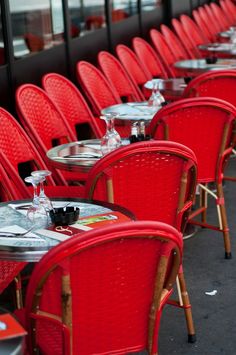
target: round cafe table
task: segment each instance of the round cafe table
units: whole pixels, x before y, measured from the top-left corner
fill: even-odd
[[[217,54],[227,54],[230,56],[236,56],[236,45],[231,43],[210,43],[208,44],[203,44],[198,46],[198,47],[201,51],[208,52],[209,54],[209,56],[217,56]]]
[[[207,64],[206,59],[195,59],[179,61],[174,64],[175,68],[176,68],[180,71],[191,73],[192,75],[196,75],[200,74],[209,70],[213,70],[232,69],[236,69],[236,59],[233,59],[229,58],[231,59],[217,59],[217,63],[208,63]]]
[[[116,223],[129,220],[134,220],[135,216],[125,208],[117,205],[105,202],[74,198],[53,198],[51,200],[54,208],[69,206],[79,207],[80,212],[78,221],[74,224],[58,229],[52,225],[48,227],[36,227],[23,237],[17,236],[18,237],[7,236],[7,232],[19,232],[28,230],[31,225],[26,215],[27,209],[31,202],[30,200],[13,201],[9,203],[0,203],[0,260],[14,261],[35,262],[39,261],[44,254],[53,247],[62,241],[74,234],[90,229],[85,223],[84,219],[100,216],[100,218],[95,227],[101,226],[107,223]],[[99,215],[108,216],[105,218]]]

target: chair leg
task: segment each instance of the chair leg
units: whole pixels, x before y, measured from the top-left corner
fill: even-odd
[[[201,188],[200,189],[200,207],[204,207],[204,209],[201,214],[201,221],[202,223],[206,223],[207,217],[207,200],[208,196],[207,195],[207,191]]]
[[[180,305],[184,309],[187,327],[188,333],[188,341],[189,343],[193,343],[196,342],[196,335],[193,321],[192,312],[189,296],[187,291],[186,284],[183,271],[180,271],[178,275],[180,291],[181,291],[181,301],[183,304],[182,306]]]
[[[14,281],[15,279],[16,289],[16,303],[17,309],[19,309],[23,308],[23,303],[22,290],[21,277],[20,273],[15,277]]]
[[[219,206],[221,223],[222,223],[222,229],[224,240],[225,253],[225,257],[226,259],[230,259],[232,258],[231,249],[231,244],[230,239],[229,230],[225,205],[224,198],[223,188],[222,184],[217,184],[217,193],[218,197],[217,202],[217,206]]]

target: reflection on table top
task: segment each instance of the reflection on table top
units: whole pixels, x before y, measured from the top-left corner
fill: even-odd
[[[146,101],[144,102],[131,102],[120,104],[113,105],[106,108],[101,111],[101,114],[104,115],[111,113],[116,113],[116,115],[115,120],[119,119],[120,120],[129,122],[130,121],[144,121],[149,123],[155,114],[161,107],[155,108],[148,106],[148,102]]]
[[[92,139],[83,141],[69,143],[57,146],[51,149],[47,153],[47,157],[52,165],[56,168],[61,169],[65,169],[71,171],[88,172],[97,161],[102,157],[100,139]],[[130,143],[128,139],[122,139],[122,145],[126,145]]]
[[[213,53],[223,53],[227,54],[236,55],[236,45],[231,43],[210,43],[208,44],[203,44],[198,46],[199,49],[205,51]]]
[[[222,37],[223,38],[230,38],[233,32],[232,30],[226,30],[228,31],[223,31],[219,33],[218,32],[218,36]]]
[[[176,68],[182,70],[195,73],[199,73],[204,72],[208,70],[232,69],[236,69],[236,59],[218,59],[216,63],[208,64],[205,59],[193,59],[191,60],[185,60],[176,62],[174,65]]]
[[[184,89],[187,85],[184,80],[184,78],[172,78],[168,79],[153,79],[148,81],[144,84],[145,89],[152,90],[153,88],[153,82],[156,80],[159,82],[160,82],[160,90],[163,94],[164,96],[166,95],[181,96],[184,90]]]
[[[1,233],[0,240],[0,260],[9,260],[33,262],[37,261],[51,248],[56,245],[61,241],[71,237],[72,232],[75,233],[90,229],[86,224],[89,221],[83,220],[84,218],[104,214],[109,215],[99,219],[105,219],[105,221],[97,222],[96,227],[98,227],[105,223],[113,223],[118,221],[134,219],[133,214],[124,208],[114,204],[106,203],[95,201],[91,201],[83,199],[74,199],[70,198],[64,199],[55,199],[52,198],[53,208],[62,207],[66,205],[75,206],[80,208],[80,213],[79,220],[73,225],[63,227],[60,231],[56,230],[54,225],[47,228],[40,227],[34,227],[34,229],[23,237],[8,237]],[[27,210],[22,207],[32,201],[26,200],[22,201],[13,201],[10,203],[0,203],[0,222],[1,226],[0,231],[8,232],[28,230],[33,224],[26,217]]]

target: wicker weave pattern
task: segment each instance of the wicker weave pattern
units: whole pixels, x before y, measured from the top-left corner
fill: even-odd
[[[179,20],[175,19],[172,19],[171,23],[178,37],[185,49],[189,56],[189,58],[198,58],[200,57],[200,53],[198,49],[194,46],[192,44],[184,29],[182,24]],[[184,37],[184,41],[183,39]]]
[[[0,261],[0,295],[2,292],[14,279],[24,267],[27,263],[21,262],[20,262]]]
[[[145,67],[133,51],[128,47],[120,44],[116,48],[116,52],[118,56],[119,59],[130,76],[135,83],[141,87],[147,81],[152,79],[152,75]]]
[[[161,28],[161,31],[166,41],[176,60],[176,61],[180,60],[187,59],[189,58],[184,48],[181,43],[177,37],[167,26],[162,24],[160,28]]]
[[[169,74],[169,76],[174,77],[176,76],[176,72],[173,66],[173,65],[176,61],[174,56],[170,50],[162,34],[155,29],[150,30],[150,36],[153,44],[160,57],[162,62],[165,67],[166,70]]]
[[[133,44],[134,50],[141,62],[145,67],[147,71],[151,73],[152,77],[160,77],[165,79],[169,77],[166,70],[160,60],[155,51],[148,42],[139,37],[135,37],[133,40]]]
[[[204,33],[204,34],[207,38],[209,42],[215,42],[215,37],[206,25],[203,19],[200,15],[199,10],[193,10],[192,14],[194,19],[196,23],[201,29]]]
[[[108,52],[104,51],[100,51],[98,55],[98,61],[101,68],[108,80],[116,89],[120,97],[126,99],[126,101],[139,101],[144,100],[143,94],[141,92],[138,87],[139,86],[135,87],[135,86],[118,60],[112,55]]]
[[[82,61],[77,64],[77,72],[78,78],[87,96],[91,103],[96,114],[99,115],[101,110],[111,105],[117,104],[121,102],[119,95],[115,89],[111,87],[106,79],[102,74],[96,67],[89,63],[84,61]]]
[[[184,97],[213,97],[221,99],[231,103],[236,107],[236,97],[235,93],[236,81],[236,74],[234,70],[219,70],[204,73],[198,76],[191,81],[188,86],[185,90],[183,94]]]
[[[82,123],[88,123],[93,131],[98,138],[102,136],[101,128],[102,129],[100,119],[97,123],[82,95],[79,91],[75,85],[66,78],[58,74],[53,73],[49,73],[44,76],[42,80],[43,86],[46,91],[50,97],[57,106],[66,119],[70,126],[75,136],[76,132],[75,125]]]
[[[198,181],[204,182],[215,181],[217,178],[219,173],[218,168],[218,163],[223,136],[224,128],[229,121],[233,118],[234,107],[226,103],[226,107],[222,109],[221,102],[216,99],[210,98],[200,99],[192,99],[182,100],[172,104],[168,108],[168,110],[164,109],[160,114],[156,114],[151,124],[150,129],[154,137],[163,138],[163,131],[157,129],[159,120],[168,128],[168,139],[184,144],[194,151],[198,160]],[[229,141],[227,141],[225,148],[228,147]]]
[[[163,287],[173,283],[181,261],[182,247],[182,239],[180,233],[171,227],[160,223],[148,222],[129,222],[102,228],[78,235],[53,249],[41,260],[33,274],[28,288],[26,304],[27,321],[33,313],[36,320],[37,336],[36,336],[38,348],[45,354],[53,353],[66,355],[70,353],[68,348],[63,353],[62,330],[62,322],[60,328],[60,320],[62,307],[71,297],[72,324],[71,324],[73,354],[87,355],[98,354],[102,355],[109,354],[122,354],[147,349],[149,341],[151,355],[157,354],[157,340],[161,311],[159,307],[160,297]],[[63,276],[69,276],[69,292],[67,297],[61,297]],[[149,327],[152,301],[158,307],[154,315],[154,331]],[[153,300],[154,288],[155,284],[161,288],[159,293],[155,288],[156,301]],[[29,330],[31,336],[33,330],[28,322]],[[164,284],[160,281],[163,275]],[[170,271],[174,271],[170,279]],[[161,263],[166,259],[165,266]],[[166,298],[162,306],[167,302]]]
[[[211,9],[218,23],[220,23],[222,30],[226,30],[228,29],[230,25],[230,21],[228,21],[227,17],[226,17],[224,12],[221,7],[216,4],[210,4]]]
[[[199,29],[195,22],[188,16],[186,15],[181,15],[180,20],[184,28],[186,33],[189,37],[189,39],[192,43],[193,46],[197,47],[198,45],[207,43],[207,39],[202,32],[201,29]],[[200,55],[201,55],[200,51],[199,54]]]
[[[17,104],[20,112],[24,119],[28,123],[32,130],[36,132],[40,136],[43,143],[44,148],[44,152],[45,152],[52,147],[52,139],[59,139],[67,137],[72,140],[76,140],[76,138],[68,128],[64,122],[62,117],[58,111],[45,92],[36,86],[27,84],[21,86],[18,90],[17,95]],[[40,148],[42,149],[42,145]]]

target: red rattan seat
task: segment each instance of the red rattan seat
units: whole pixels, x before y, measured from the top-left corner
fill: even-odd
[[[208,39],[197,25],[189,16],[185,15],[181,15],[180,18],[180,20],[184,29],[186,33],[186,36],[188,36],[189,40],[191,43],[193,47],[195,47],[196,51],[200,57],[203,54],[199,51],[198,47],[199,45],[208,43]]]
[[[236,16],[236,8],[235,3],[234,3],[230,0],[225,0],[224,2],[227,13],[228,14],[230,13],[233,19],[233,20],[232,24],[234,25],[235,24]]]
[[[164,66],[166,71],[170,77],[176,77],[177,73],[177,72],[173,66],[176,61],[174,56],[170,50],[164,37],[160,32],[155,29],[151,29],[150,32],[150,36],[154,47],[159,55]]]
[[[208,12],[204,6],[202,6],[198,8],[198,11],[200,16],[204,22],[208,29],[211,33],[213,37],[213,41],[214,43],[217,39],[217,33],[219,32],[218,28],[216,24],[213,20],[212,13],[208,13]]]
[[[215,15],[211,8],[207,3],[206,5],[205,3],[204,8],[207,14],[208,20],[209,22],[210,20],[210,25],[214,27],[215,31],[216,34],[222,31],[224,31],[224,26],[222,26],[222,24],[218,22],[218,20]]]
[[[161,29],[161,31],[165,39],[167,44],[168,44],[169,48],[174,56],[176,61],[187,59],[189,58],[189,56],[186,51],[185,49],[177,37],[171,29],[165,25],[162,24],[160,27]]]
[[[220,6],[214,3],[212,3],[208,6],[210,6],[213,13],[217,21],[220,23],[222,31],[223,30],[227,30],[231,24],[231,22],[226,16],[224,12]]]
[[[48,150],[57,145],[77,140],[71,129],[62,115],[57,109],[55,105],[49,97],[46,92],[35,85],[31,84],[25,84],[18,87],[16,94],[16,99],[17,109],[21,122],[37,148],[41,156],[46,160],[46,154]],[[80,173],[75,173],[64,170],[60,170],[60,174],[64,179],[64,183],[66,180],[69,184],[73,184],[76,181],[86,180],[86,174]]]
[[[206,200],[204,196],[199,210],[193,212],[192,217],[202,212],[202,223],[196,221],[195,223],[221,231],[224,237],[225,253],[226,258],[231,258],[231,251],[229,229],[227,221],[223,190],[222,185],[224,164],[232,150],[234,142],[232,137],[236,114],[236,108],[227,102],[222,100],[207,97],[205,98],[197,98],[185,99],[169,105],[158,112],[154,117],[151,123],[150,128],[151,133],[154,138],[172,140],[184,144],[189,147],[195,152],[198,162],[198,182],[205,194],[207,183],[212,182],[216,184],[216,192],[215,196],[219,217],[219,227],[213,226],[206,223]]]
[[[113,85],[117,91],[120,97],[124,102],[131,101],[143,101],[144,97],[141,91],[137,85],[132,80],[129,76],[118,59],[113,56],[113,55],[106,51],[100,51],[98,55],[98,61],[99,65],[107,79],[108,79],[109,83]]]
[[[179,20],[175,19],[172,19],[171,23],[178,37],[186,51],[191,59],[200,58],[201,56],[200,51],[194,46],[193,45],[186,33],[185,29],[184,29],[182,24]]]
[[[147,81],[152,79],[152,75],[148,70],[142,63],[134,52],[128,47],[122,44],[120,44],[116,46],[116,52],[119,59],[125,69],[130,77],[143,92],[146,98],[150,97],[150,93],[145,91],[146,90],[142,87]]]
[[[196,161],[194,155],[188,148],[172,142],[160,142],[150,141],[148,142],[136,143],[116,150],[101,159],[92,169],[89,174],[86,184],[86,193],[87,197],[100,200],[114,202],[126,207],[134,213],[138,219],[150,219],[167,223],[172,225],[180,230],[184,229],[189,209],[192,204],[193,195],[195,187]],[[186,289],[183,273],[181,269],[179,276],[184,307],[188,327],[189,341],[193,341],[195,332],[192,320],[191,308]],[[183,182],[183,175],[188,179]]]
[[[182,252],[181,234],[171,226],[161,223],[146,221],[122,223],[97,229],[77,235],[55,247],[47,253],[37,265],[30,280],[26,298],[26,322],[29,344],[29,352],[38,351],[46,355],[56,354],[61,355],[77,354],[84,355],[126,354],[144,350],[153,355],[157,353],[157,344],[160,319],[163,307],[166,303],[176,277],[181,260]]]
[[[97,137],[101,137],[104,133],[104,127],[100,127],[102,123],[100,119],[94,117],[84,98],[76,86],[69,80],[65,77],[56,73],[49,73],[44,75],[42,79],[42,83],[43,87],[53,101],[61,112],[62,113],[74,134],[79,140],[83,139],[87,139]]]
[[[208,40],[210,42],[214,42],[216,40],[215,36],[216,35],[211,32],[203,19],[200,15],[199,10],[193,10],[192,14],[195,21],[199,28],[201,28],[201,29],[205,36]]]
[[[230,24],[230,25],[234,25],[236,16],[235,15],[235,8],[233,12],[232,9],[229,9],[227,3],[231,3],[234,6],[231,2],[231,1],[220,0],[219,2],[222,9],[226,17],[227,17]]]
[[[84,61],[78,62],[76,67],[78,80],[86,95],[91,104],[96,115],[101,115],[101,110],[109,106],[122,103],[121,99],[117,91],[113,85],[111,85],[103,73],[97,68],[93,65],[88,62]],[[129,136],[130,132],[130,128],[126,125],[123,125],[119,123],[119,125],[116,125],[116,128],[119,132],[121,136]]]
[[[167,72],[162,63],[161,60],[154,49],[148,42],[143,39],[139,37],[134,37],[132,42],[134,50],[137,56],[142,64],[145,68],[147,72],[151,74],[153,78],[161,78],[166,79],[169,77],[168,76]]]

